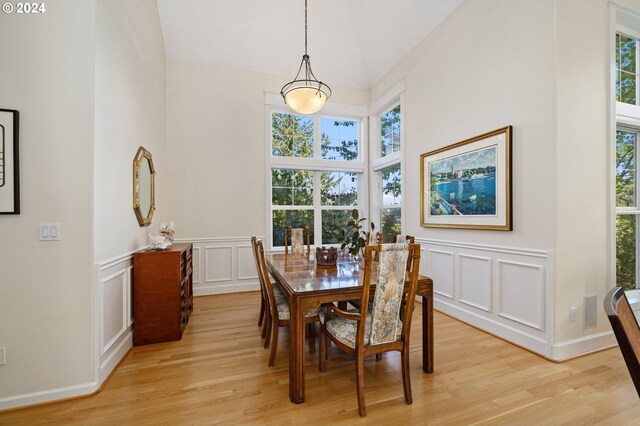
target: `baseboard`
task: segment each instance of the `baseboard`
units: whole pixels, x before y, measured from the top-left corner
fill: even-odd
[[[110,351],[109,355],[105,359],[101,359],[99,370],[99,385],[101,386],[113,371],[118,364],[122,361],[127,353],[133,346],[133,336],[132,327],[127,331],[124,335],[120,337],[120,341],[114,350]]]
[[[211,295],[240,292],[257,291],[260,289],[259,283],[256,282],[252,283],[233,283],[229,284],[205,285],[201,285],[197,287],[194,286],[194,296],[200,296]]]
[[[10,396],[11,397],[0,398],[0,411],[15,408],[62,400],[76,397],[89,395],[95,393],[99,388],[99,383],[94,381],[89,383],[52,389]]]
[[[550,358],[550,351],[545,340],[538,337],[526,334],[519,330],[493,320],[457,306],[438,299],[434,299],[434,308],[443,313],[484,331],[496,336],[544,357]]]
[[[607,331],[553,344],[551,348],[551,358],[558,361],[562,361],[579,356],[616,346],[617,346],[617,342],[612,331]]]

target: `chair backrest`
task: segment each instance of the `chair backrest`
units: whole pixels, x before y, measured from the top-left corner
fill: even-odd
[[[258,265],[258,271],[259,279],[268,299],[269,305],[269,309],[271,310],[272,318],[278,318],[276,300],[265,259],[264,252],[264,248],[262,240],[257,240],[255,250],[256,257]]]
[[[253,254],[254,261],[258,275],[261,290],[266,297],[264,286],[264,285],[260,272],[260,267],[257,248],[258,248],[257,243],[257,237],[255,236],[251,236],[251,242]]]
[[[614,287],[607,295],[604,300],[604,308],[608,317],[617,340],[624,359],[634,384],[639,397],[640,397],[640,328],[629,303],[624,291],[621,287]]]
[[[417,287],[417,283],[420,254],[420,246],[416,244],[397,243],[374,246],[368,246],[365,250],[365,265],[363,283],[363,293],[361,301],[361,315],[366,316],[370,296],[371,272],[372,262],[375,252],[379,254],[376,289],[373,298],[373,303],[371,307],[371,334],[369,340],[370,345],[381,344],[396,341],[397,331],[402,317],[404,321],[402,331],[402,339],[408,341]],[[364,321],[360,321],[358,328],[357,342],[360,344],[364,343]],[[412,269],[405,276],[408,258],[411,258]],[[405,289],[405,279],[409,279],[409,286]]]
[[[399,234],[395,236],[397,237],[396,238],[395,242],[398,243],[408,243],[412,244],[415,243],[415,237],[410,235]]]
[[[289,246],[288,248],[289,238],[287,237],[291,236],[291,249],[292,254],[304,254],[304,242],[306,239],[307,250],[307,254],[311,253],[310,252],[310,231],[308,227],[300,228],[294,228],[284,227],[284,237],[285,253],[289,253]]]

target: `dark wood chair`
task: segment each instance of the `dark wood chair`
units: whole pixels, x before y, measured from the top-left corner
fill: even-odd
[[[284,239],[285,253],[289,253],[289,236],[291,236],[291,250],[292,254],[304,254],[304,242],[306,241],[307,250],[307,254],[310,254],[310,230],[308,227],[300,228],[296,228],[284,227]]]
[[[289,326],[290,320],[290,312],[288,300],[283,293],[276,291],[271,281],[271,277],[268,271],[264,254],[263,242],[258,239],[256,251],[259,264],[259,275],[264,285],[268,301],[267,335],[265,341],[265,349],[271,344],[271,351],[268,364],[270,368],[274,365],[278,342],[279,332],[279,328]],[[305,323],[313,325],[318,321],[318,308],[312,308],[306,313]],[[310,338],[315,337],[310,332]]]
[[[331,341],[344,352],[355,357],[357,394],[360,417],[366,416],[366,410],[364,390],[364,357],[391,351],[401,352],[404,395],[407,404],[412,404],[409,361],[409,350],[411,323],[417,286],[418,271],[420,256],[420,246],[416,244],[386,244],[381,246],[366,246],[364,257],[365,261],[363,283],[363,291],[359,310],[346,311],[330,304],[326,306],[326,312],[320,312],[320,341],[319,370],[323,372]],[[377,252],[381,256],[377,273],[378,279],[370,313],[369,306],[373,254]],[[405,287],[405,266],[407,262],[407,256],[411,256],[413,268],[408,274],[409,286]]]
[[[267,312],[267,299],[265,293],[264,286],[260,278],[259,267],[256,248],[257,248],[257,236],[251,236],[251,242],[253,254],[254,261],[258,275],[260,285],[261,295],[261,300],[260,313],[258,323],[259,327],[266,323],[265,319]],[[263,339],[265,336],[263,332]]]
[[[630,305],[624,291],[621,287],[614,287],[607,295],[604,300],[604,308],[610,322],[629,372],[639,397],[640,397],[640,328]]]

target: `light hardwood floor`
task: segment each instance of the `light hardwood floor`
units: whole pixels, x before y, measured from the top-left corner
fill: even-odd
[[[297,406],[288,400],[288,332],[281,333],[275,368],[267,368],[269,352],[263,348],[257,323],[259,292],[195,298],[195,312],[181,341],[133,348],[98,394],[88,397],[0,413],[0,425],[62,424],[66,425],[189,424],[440,424],[574,425],[583,424],[631,425],[640,423],[640,403],[618,348],[611,349],[558,364],[549,361],[442,314],[435,312],[435,371],[432,375],[423,374],[421,367],[421,322],[417,317],[422,309],[417,307],[412,332],[411,376],[414,402],[411,406],[404,403],[399,355],[386,353],[382,361],[367,360],[365,375],[367,418],[361,419],[358,415],[355,387],[355,371],[353,362],[334,348],[333,357],[322,374],[317,371],[317,343],[312,347],[307,346],[306,402]]]

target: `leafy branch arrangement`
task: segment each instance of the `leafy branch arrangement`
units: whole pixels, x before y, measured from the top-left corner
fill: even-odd
[[[353,255],[358,255],[366,245],[367,232],[362,230],[363,226],[362,222],[366,221],[366,218],[359,218],[359,214],[357,209],[352,209],[351,217],[348,221],[346,227],[342,232],[342,239],[341,250],[346,250]],[[370,224],[372,234],[374,233],[375,227],[374,223]]]

